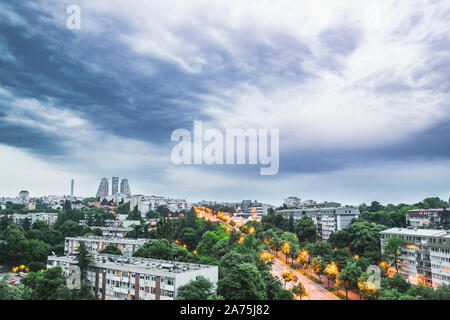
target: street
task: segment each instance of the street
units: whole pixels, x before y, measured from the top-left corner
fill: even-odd
[[[272,269],[271,274],[277,276],[281,278],[282,271],[291,269],[296,277],[301,281],[305,288],[308,296],[301,299],[308,300],[306,299],[313,300],[342,300],[327,290],[306,277],[283,262],[278,258],[274,257]],[[295,283],[290,283],[286,285],[286,289],[291,288]]]

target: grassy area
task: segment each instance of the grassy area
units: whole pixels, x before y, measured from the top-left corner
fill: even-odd
[[[329,287],[325,287],[326,291],[327,290],[338,297],[344,300],[350,300],[352,299],[347,299],[345,295],[341,293],[334,288]]]

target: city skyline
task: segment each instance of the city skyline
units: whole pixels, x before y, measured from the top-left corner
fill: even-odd
[[[225,1],[210,3],[196,2],[192,7],[180,1],[148,3],[142,1],[118,2],[113,6],[107,1],[78,1],[81,12],[81,29],[69,30],[66,23],[70,1],[42,1],[30,3],[0,3],[0,68],[8,71],[0,73],[0,153],[5,170],[0,170],[0,196],[15,196],[24,189],[35,195],[68,194],[68,180],[76,179],[76,196],[94,196],[99,177],[111,177],[118,173],[132,181],[132,193],[168,195],[198,201],[204,199],[223,201],[253,199],[276,204],[289,195],[300,194],[305,198],[355,204],[376,200],[383,203],[417,202],[429,196],[450,197],[450,159],[449,78],[448,1],[423,2],[419,1],[395,2],[326,1],[321,4],[311,1],[283,1],[275,11],[270,1],[256,4]],[[249,165],[175,165],[170,161],[171,133],[178,128],[192,129],[194,120],[203,121],[205,128],[280,129],[279,173],[272,176],[259,176],[259,168]]]

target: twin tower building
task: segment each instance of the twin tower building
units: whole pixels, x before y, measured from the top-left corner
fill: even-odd
[[[102,178],[100,182],[96,196],[100,198],[101,199],[108,197],[109,193],[109,186],[108,179],[106,178]],[[130,197],[131,193],[128,181],[126,178],[125,178],[121,180],[120,185],[120,194],[126,195]],[[110,193],[114,196],[118,194],[119,192],[119,177],[112,177],[112,193]]]

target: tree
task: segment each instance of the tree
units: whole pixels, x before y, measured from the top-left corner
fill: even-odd
[[[173,229],[173,225],[171,220],[167,218],[160,218],[160,219],[157,223],[157,238],[160,239],[167,239],[170,243],[171,241],[172,243],[174,234]]]
[[[29,231],[31,227],[31,220],[29,218],[25,218],[22,223],[21,225],[24,230],[25,231]]]
[[[298,277],[294,274],[292,270],[286,270],[282,272],[282,278],[284,282],[284,287],[286,287],[286,284],[292,282],[296,282],[298,279]]]
[[[311,242],[315,242],[317,239],[317,229],[311,217],[307,216],[304,216],[296,223],[295,228],[295,232],[300,243]]]
[[[378,201],[374,201],[372,202],[370,207],[368,207],[369,212],[377,212],[383,210],[383,207]]]
[[[63,237],[74,237],[78,236],[82,234],[83,226],[79,225],[76,221],[68,220],[58,227],[58,230],[62,233]]]
[[[207,279],[200,275],[196,280],[191,280],[188,284],[178,287],[178,293],[177,300],[206,300],[212,293],[213,284]]]
[[[324,271],[324,267],[321,255],[316,257],[313,257],[311,260],[310,266],[311,270],[313,270],[319,277],[320,282],[321,280],[321,275],[322,275]]]
[[[167,206],[163,205],[160,205],[157,209],[157,211],[159,215],[159,216],[164,217],[168,217],[168,216],[170,213],[170,211]]]
[[[198,243],[197,242],[196,230],[192,228],[188,227],[186,227],[181,233],[179,237],[179,239],[182,243],[186,244],[189,249],[192,250],[196,247]]]
[[[95,237],[96,236],[102,236],[103,234],[102,230],[99,228],[94,228],[92,231]]]
[[[134,206],[133,210],[128,214],[127,220],[141,220],[141,216],[138,209],[138,205]]]
[[[450,210],[447,209],[447,205],[444,205],[443,207],[443,211],[440,220],[440,225],[441,225],[443,229],[448,230],[450,229]]]
[[[337,285],[343,287],[346,293],[346,299],[348,299],[348,290],[350,290],[358,287],[358,280],[362,273],[362,270],[355,264],[357,263],[351,263],[342,269],[337,278]]]
[[[403,278],[400,274],[396,273],[392,278],[388,278],[387,280],[388,288],[394,289],[393,288],[397,289],[400,293],[406,293],[409,289],[411,286],[411,284]]]
[[[208,256],[212,254],[212,250],[215,244],[219,241],[220,237],[214,232],[212,231],[208,231],[203,234],[203,235],[201,240],[197,246],[197,251],[199,254],[206,255]]]
[[[435,291],[431,288],[423,285],[412,285],[407,291],[407,295],[409,295],[415,297],[415,299],[420,300],[435,300],[437,299],[437,295]]]
[[[146,214],[146,219],[154,219],[159,217],[159,216],[158,212],[151,210],[149,210]]]
[[[331,262],[331,263],[327,265],[324,271],[327,275],[328,283],[328,287],[329,285],[329,280],[335,280],[338,274],[338,268],[335,262]]]
[[[387,261],[395,266],[396,272],[398,274],[401,261],[400,260],[401,248],[403,244],[403,240],[397,237],[391,237],[385,246],[384,250],[386,258]]]
[[[237,265],[248,263],[253,265],[254,261],[253,257],[249,254],[241,254],[234,251],[230,251],[222,257],[220,261],[220,266],[226,269],[227,272],[231,271],[232,268]]]
[[[172,246],[167,239],[159,239],[157,240],[152,240],[148,241],[142,246],[134,252],[133,256],[138,257],[157,259],[168,260],[173,260],[172,251]]]
[[[436,299],[441,300],[450,300],[450,284],[441,284],[443,285],[438,286],[436,290]]]
[[[308,296],[308,294],[304,286],[300,280],[297,284],[292,287],[291,292],[296,296],[300,298],[300,300],[304,297]]]
[[[368,281],[368,280],[371,276],[371,274],[367,273],[362,273],[358,279],[358,286],[360,294],[360,296],[365,298],[366,299],[377,299],[379,294],[379,291],[373,281]]]
[[[80,268],[81,274],[81,279],[82,281],[86,279],[87,271],[87,269],[92,260],[90,252],[88,251],[84,242],[80,242],[77,252],[76,259],[78,262],[78,267]]]
[[[288,222],[287,231],[290,232],[294,232],[294,219],[292,213],[289,217]]]
[[[0,262],[8,266],[8,267],[22,265],[22,264],[27,266],[34,261],[42,264],[46,263],[48,254],[50,249],[49,245],[40,240],[34,239],[28,239],[24,237],[23,229],[17,226],[9,227],[5,236],[5,242],[0,244]]]
[[[108,244],[100,253],[110,254],[117,255],[122,255],[122,251],[115,245],[111,244]]]
[[[259,272],[254,264],[246,263],[233,266],[218,283],[219,290],[219,294],[223,296],[227,300],[263,300],[267,299],[265,284]]]
[[[69,290],[66,286],[66,279],[60,266],[56,266],[56,267],[48,269],[42,272],[31,272],[21,280],[21,282],[29,292],[29,299],[34,300],[69,300],[94,299],[94,297],[90,294],[85,282],[80,290]]]
[[[115,211],[119,214],[130,214],[130,202],[126,202],[128,203],[121,204],[116,207]]]

